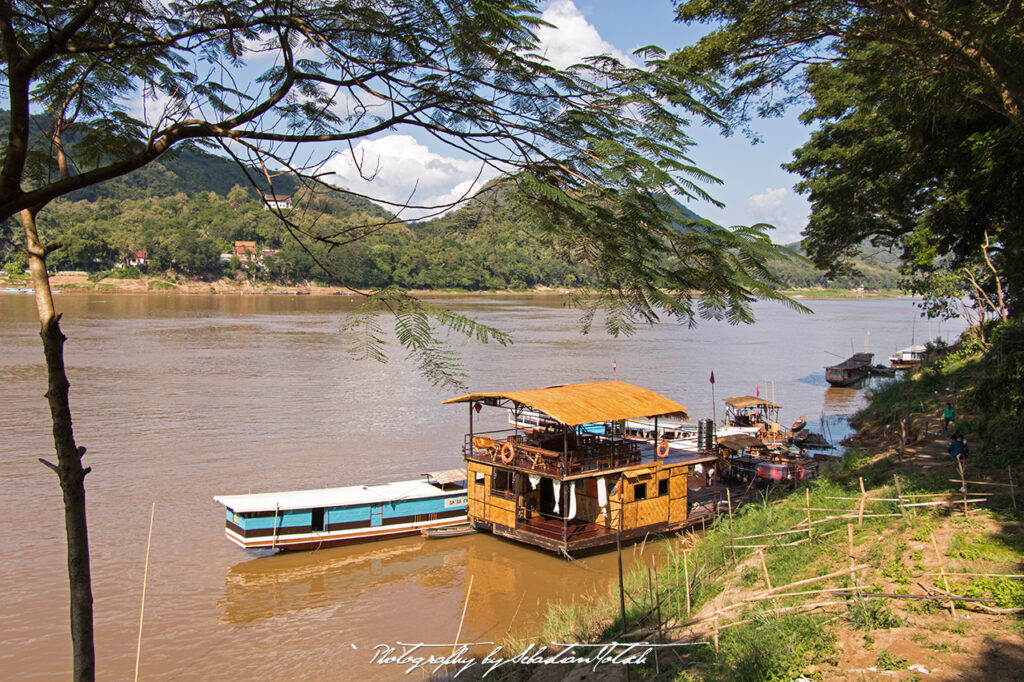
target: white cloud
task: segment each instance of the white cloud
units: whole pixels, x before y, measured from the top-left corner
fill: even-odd
[[[585,57],[599,55],[610,55],[627,64],[635,64],[633,59],[603,39],[597,29],[589,23],[572,0],[553,0],[542,13],[542,19],[555,27],[539,27],[536,32],[540,45],[540,53],[546,57],[553,66],[560,69],[582,61]]]
[[[766,188],[764,193],[752,195],[745,200],[744,205],[747,215],[759,222],[782,222],[786,217],[784,202],[788,194],[787,188]]]
[[[773,241],[777,243],[790,243],[801,239],[801,233],[807,224],[808,218],[806,211],[800,211],[800,215],[792,216],[790,212],[796,199],[786,188],[766,188],[764,192],[750,196],[744,202],[745,212],[752,222],[764,222],[773,225],[776,229],[772,234]]]
[[[371,197],[396,203],[429,206],[445,204],[459,199],[468,192],[472,195],[499,172],[487,166],[481,175],[480,161],[446,157],[434,152],[408,135],[393,134],[378,138],[361,140],[354,148],[354,154],[346,151],[335,156],[326,163],[322,170],[335,175],[326,179],[336,185]],[[436,211],[410,209],[400,212],[403,218],[416,218]],[[389,210],[398,211],[394,207],[386,206]]]

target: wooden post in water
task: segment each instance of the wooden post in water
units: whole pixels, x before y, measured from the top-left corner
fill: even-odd
[[[139,670],[141,654],[141,648],[146,590],[148,577],[148,568],[152,534],[153,522],[155,515],[155,502],[152,502],[151,517],[147,542],[147,546],[144,569],[142,598],[140,609],[140,619],[134,680],[137,682],[139,675]]]
[[[731,494],[729,488],[726,488],[729,519],[730,545],[732,554],[733,562],[736,562],[735,544],[733,530],[733,520],[731,500]]]
[[[624,597],[624,588],[622,558],[621,537],[624,491],[622,487],[623,475],[620,474],[619,484],[616,490],[620,490],[619,497],[619,509],[618,522],[616,532],[616,541],[618,572],[618,577],[620,597],[620,614],[622,625],[622,634],[624,635],[626,631],[626,621]],[[611,509],[611,505],[609,500],[609,512]],[[628,666],[626,666],[627,670],[627,678],[628,676]]]
[[[466,612],[471,593],[474,577],[475,576],[471,575],[465,599],[464,606],[455,640],[453,644],[452,652],[453,656],[457,648],[459,638],[460,638]]]

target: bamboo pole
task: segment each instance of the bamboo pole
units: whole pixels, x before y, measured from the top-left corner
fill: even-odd
[[[991,481],[982,481],[966,480],[960,479],[949,479],[950,482],[959,483],[969,483],[975,485],[985,485],[1005,487],[1011,487],[1011,484],[995,482]]]
[[[734,540],[741,540],[754,539],[764,537],[769,537],[796,534],[803,534],[806,532],[801,528],[792,530],[760,534],[744,536],[736,536]]]
[[[730,545],[734,545],[735,542],[733,536],[733,519],[731,499],[731,494],[729,488],[726,488],[729,519]],[[736,561],[735,547],[732,550],[733,563],[737,562]]]
[[[867,496],[866,493],[863,478],[859,476],[859,484],[861,492],[860,502],[859,509],[859,516],[858,525],[862,525],[864,514],[864,510]]]
[[[901,512],[901,516],[905,516],[905,510],[901,488],[899,480],[898,475],[894,474],[893,476],[897,493],[899,499],[899,503]]]
[[[930,572],[923,575],[957,576],[980,577],[1003,577],[1007,578],[1020,579],[1024,578],[1024,574],[1003,574],[981,573],[953,572],[944,572],[942,573]]]
[[[145,600],[148,577],[148,570],[152,533],[153,523],[155,515],[155,502],[153,502],[151,509],[151,517],[147,541],[147,546],[145,560],[142,596],[140,610],[140,618],[134,679],[137,682],[139,675],[144,614]]]
[[[855,565],[854,550],[854,539],[853,524],[847,524],[848,546],[848,553],[850,566],[851,568]],[[857,576],[855,572],[851,578],[851,585],[855,587],[857,583]]]
[[[714,619],[714,625],[713,640],[715,648],[716,653],[720,652],[719,639],[719,617],[716,615]]]
[[[810,511],[831,512],[839,512],[845,514],[852,514],[857,513],[858,510],[854,509],[847,509],[825,508],[819,508],[809,507]]]
[[[460,638],[465,616],[467,610],[472,588],[474,577],[475,576],[471,575],[469,584],[467,590],[466,597],[455,640],[453,644],[452,653],[454,655],[457,647],[459,638]]]
[[[688,551],[684,553],[684,558],[683,562],[684,572],[685,589],[686,609],[687,617],[691,616],[691,599],[690,584],[688,568]]]
[[[808,541],[813,541],[813,526],[811,516],[810,497],[809,488],[805,488],[805,494],[807,513],[807,522],[808,526],[807,531],[808,537]]]
[[[653,584],[652,577],[652,571],[651,567],[648,567],[648,573],[649,593],[651,604],[650,612],[652,616],[655,615],[655,611],[657,607],[657,598]],[[660,674],[660,669],[657,652],[657,647],[655,647],[654,652],[656,674]],[[657,621],[656,631],[660,634],[661,627],[660,616]]]
[[[674,564],[674,575],[676,587],[674,591],[675,599],[674,598],[675,611],[678,615],[681,611],[679,605],[678,584],[679,586],[678,573],[679,562],[677,560]],[[686,590],[689,592],[688,580],[687,579]],[[685,549],[684,551],[684,565],[685,563]],[[684,578],[685,576],[685,565],[684,567]]]
[[[833,500],[858,501],[862,499],[860,496],[854,497],[838,497],[828,496],[823,499]],[[880,498],[871,497],[867,498],[867,502],[886,501],[899,501],[895,498]],[[904,497],[910,497],[913,495],[904,495]]]
[[[958,502],[954,500],[944,500],[942,501],[936,501],[932,502],[908,504],[907,507],[939,506],[940,505],[954,505]],[[976,499],[963,500],[963,504],[978,503],[987,501],[987,498],[980,498]]]
[[[1015,495],[1015,491],[1013,483],[1012,467],[1009,464],[1007,467],[1008,475],[1011,497],[1012,502],[1015,516],[1017,515],[1017,505]]]
[[[769,573],[766,564],[766,562],[763,550],[759,552],[759,556],[761,565],[764,575],[766,582],[767,588],[770,592],[772,589],[772,585]],[[778,604],[777,600],[773,598],[772,601],[775,608],[778,608]]]
[[[930,537],[931,543],[936,554],[941,576],[945,576],[945,571],[941,555],[939,552],[933,533],[930,533]],[[956,616],[955,604],[951,600],[950,605],[950,611],[951,617],[955,618]],[[947,578],[944,578],[944,582],[946,591],[949,592],[950,588]]]
[[[960,491],[962,495],[964,515],[968,517],[967,496],[967,490],[962,459],[958,458],[957,461],[957,465],[960,473],[962,485]]]
[[[839,588],[827,588],[816,590],[780,593],[768,595],[761,595],[750,597],[746,602],[754,602],[801,596],[806,596],[830,593],[841,593],[853,591],[858,588],[850,587],[843,587]]]

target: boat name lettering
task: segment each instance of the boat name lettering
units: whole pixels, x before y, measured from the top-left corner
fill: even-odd
[[[454,507],[466,506],[468,503],[468,496],[460,496],[458,497],[451,497],[445,499],[444,506],[446,509]]]

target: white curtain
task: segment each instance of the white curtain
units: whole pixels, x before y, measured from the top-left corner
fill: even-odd
[[[552,480],[554,496],[554,506],[553,513],[557,515],[559,512],[560,498],[560,494],[561,482],[558,480]]]
[[[575,518],[577,511],[576,488],[576,482],[574,481],[570,484],[569,499],[569,508],[567,517],[569,519]]]
[[[539,484],[540,480],[540,476],[538,475],[531,474],[527,476],[531,490],[536,490]]]
[[[599,477],[596,482],[597,486],[597,498],[598,504],[607,514],[608,492],[604,477]]]

